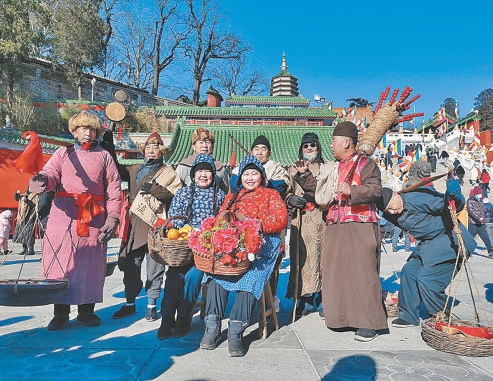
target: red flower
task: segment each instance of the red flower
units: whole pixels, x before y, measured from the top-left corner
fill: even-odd
[[[249,252],[253,254],[258,254],[260,251],[261,245],[262,243],[261,238],[258,232],[259,231],[254,231],[250,229],[246,229],[244,233],[244,238],[245,246],[248,251]]]
[[[207,230],[211,230],[213,229],[215,225],[215,221],[216,221],[214,217],[209,217],[205,219],[204,219],[201,224],[200,230],[204,231]]]
[[[230,266],[235,264],[235,260],[231,254],[225,254],[220,260],[220,261],[222,264]]]
[[[247,260],[247,256],[248,252],[244,250],[239,250],[236,252],[236,256],[238,260],[243,261]]]
[[[220,253],[230,253],[238,246],[239,240],[236,231],[232,228],[225,229],[219,230],[214,233],[214,245]]]

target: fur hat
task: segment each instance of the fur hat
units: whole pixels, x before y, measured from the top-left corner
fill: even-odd
[[[145,155],[145,148],[147,144],[155,144],[159,145],[159,148],[163,156],[167,155],[170,151],[169,147],[165,147],[162,139],[160,135],[155,131],[149,135],[144,144],[140,144],[138,148],[140,152],[144,155]]]
[[[214,145],[215,139],[213,132],[212,132],[201,127],[197,129],[197,130],[193,132],[192,137],[192,145],[195,144],[198,140],[202,140],[209,139]]]
[[[263,135],[259,135],[253,142],[251,147],[251,151],[257,145],[263,145],[267,146],[268,150],[271,151],[271,148],[270,143],[267,138]]]
[[[333,136],[341,136],[353,138],[358,138],[358,131],[357,127],[354,123],[347,121],[345,121],[340,123],[335,127],[333,132]]]
[[[96,131],[96,139],[98,139],[104,131],[103,125],[101,121],[97,115],[91,111],[83,110],[72,115],[69,120],[68,126],[70,133],[74,136],[75,131],[77,128],[82,126],[94,128]]]

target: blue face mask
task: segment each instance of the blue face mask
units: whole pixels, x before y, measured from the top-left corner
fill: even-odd
[[[478,195],[474,195],[474,198],[479,201],[480,201],[482,200],[482,196],[477,194]]]

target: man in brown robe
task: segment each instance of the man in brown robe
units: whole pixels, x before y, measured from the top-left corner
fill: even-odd
[[[380,171],[375,162],[368,158],[358,156],[355,149],[358,135],[357,127],[352,122],[342,122],[334,129],[332,146],[333,155],[338,163],[338,177],[335,198],[329,205],[326,218],[327,224],[323,241],[322,258],[322,298],[324,302],[324,309],[326,326],[332,329],[355,329],[355,339],[361,341],[369,341],[378,336],[379,331],[388,329],[387,319],[382,299],[382,293],[379,275],[380,253],[380,240],[378,224],[375,213],[375,203],[382,194]],[[316,179],[312,176],[304,176],[305,182],[302,188],[316,190]],[[304,168],[296,168],[300,172]]]

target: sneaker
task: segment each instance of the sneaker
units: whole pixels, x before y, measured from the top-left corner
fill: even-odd
[[[414,325],[400,318],[396,318],[398,319],[394,319],[391,324],[392,324],[392,327],[399,328],[404,328],[413,326]]]
[[[117,311],[113,314],[113,318],[115,319],[119,319],[132,315],[136,313],[136,308],[135,304],[131,305],[124,305]]]
[[[358,341],[367,342],[368,342],[374,339],[378,336],[378,331],[371,329],[364,328],[360,328],[356,330],[354,339]]]
[[[158,317],[156,307],[151,307],[153,308],[147,308],[145,318],[148,321],[154,321],[158,319]]]
[[[64,315],[62,316],[54,316],[52,320],[49,322],[48,326],[48,330],[53,331],[61,330],[68,321],[69,319],[68,315]]]
[[[101,320],[98,316],[93,313],[91,314],[86,316],[78,314],[77,317],[77,321],[84,325],[93,327],[94,326],[98,326],[101,324]]]

